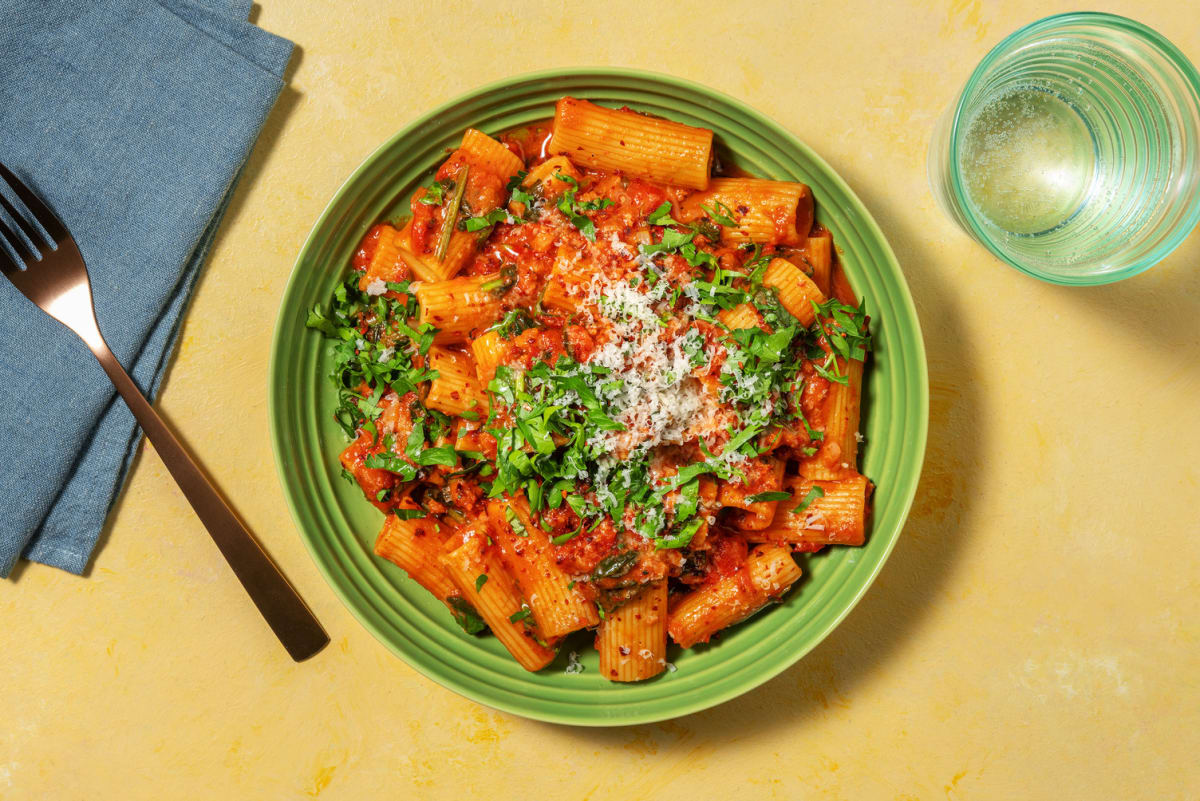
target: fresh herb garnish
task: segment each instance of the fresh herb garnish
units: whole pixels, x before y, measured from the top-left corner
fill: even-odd
[[[668,200],[656,208],[647,218],[647,223],[650,225],[662,226],[677,225],[683,225],[671,216],[672,205]]]
[[[601,560],[589,577],[593,582],[608,578],[618,578],[629,572],[638,561],[639,555],[637,551],[627,551],[622,553],[610,555]]]
[[[780,491],[769,491],[749,496],[744,500],[748,503],[756,503],[789,500],[792,493]]]
[[[703,524],[703,521],[697,518],[685,523],[669,536],[658,543],[657,547],[661,549],[666,548],[682,548],[688,545]]]
[[[440,206],[444,202],[445,194],[455,188],[455,182],[450,179],[432,182],[426,189],[426,193],[419,199],[419,203],[430,206]]]
[[[523,222],[534,219],[534,208],[537,198],[533,192],[528,191],[524,188],[523,183],[528,174],[526,170],[520,170],[510,178],[506,186],[510,204],[516,203],[524,206],[524,212],[520,218]]]
[[[431,466],[438,465],[450,467],[454,467],[457,461],[457,457],[454,448],[449,446],[425,449],[418,455],[416,460],[418,465],[425,466]]]
[[[862,360],[871,346],[871,338],[869,332],[869,319],[865,310],[865,300],[858,308],[843,303],[835,298],[830,298],[822,304],[812,303],[816,319],[814,326],[820,339],[828,345],[828,353],[846,360]],[[819,355],[814,347],[813,356]]]
[[[377,433],[374,422],[382,412],[380,401],[389,389],[401,396],[417,392],[420,385],[436,376],[427,367],[413,367],[413,355],[428,353],[436,329],[426,324],[413,328],[418,309],[415,297],[408,293],[408,282],[390,282],[388,288],[393,294],[372,296],[359,289],[359,274],[355,273],[335,289],[332,300],[327,308],[316,307],[309,312],[307,324],[333,341],[330,349],[334,365],[330,375],[338,394],[338,406],[333,416],[348,438],[355,438],[361,428],[375,439]]]
[[[824,490],[819,486],[814,484],[810,489],[803,499],[796,507],[791,510],[791,514],[799,514],[805,511],[815,500],[824,496]]]
[[[513,531],[517,536],[525,538],[529,536],[529,531],[523,522],[510,506],[504,509],[506,519]]]
[[[509,340],[526,330],[534,326],[534,322],[529,312],[523,309],[518,308],[509,311],[501,320],[494,324],[491,328],[497,331],[502,339]]]
[[[400,476],[402,480],[408,481],[416,479],[416,469],[399,455],[385,451],[368,455],[364,460],[364,465],[369,468],[386,470],[395,473]]]
[[[729,227],[734,227],[738,224],[732,217],[733,211],[727,206],[717,199],[711,207],[701,203],[701,207],[713,221],[721,225]]]
[[[463,223],[464,230],[471,232],[490,230],[496,223],[505,222],[513,224],[519,224],[523,221],[516,218],[509,214],[505,209],[497,208],[483,215],[467,218]]]
[[[454,619],[467,634],[476,635],[486,630],[487,626],[472,605],[460,596],[456,595],[445,599]]]
[[[564,192],[557,204],[557,208],[564,214],[586,239],[593,242],[597,239],[594,221],[585,215],[585,212],[597,211],[614,205],[613,201],[607,198],[603,198],[581,202],[577,200],[577,193],[580,187],[577,180],[560,172],[556,172],[553,177],[557,180],[569,184],[569,188]]]

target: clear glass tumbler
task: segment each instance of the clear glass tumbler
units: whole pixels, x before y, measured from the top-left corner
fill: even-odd
[[[1001,260],[1028,274],[1054,283],[1083,285],[1109,283],[1142,272],[1170,253],[1200,221],[1200,75],[1186,57],[1163,36],[1134,20],[1102,13],[1080,12],[1047,17],[1016,31],[992,49],[969,77],[957,101],[942,115],[932,135],[927,168],[932,191],[946,213]]]

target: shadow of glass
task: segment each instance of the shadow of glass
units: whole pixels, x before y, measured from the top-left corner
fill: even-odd
[[[880,672],[923,624],[961,554],[970,529],[974,501],[969,489],[977,479],[984,445],[975,422],[988,413],[971,359],[970,331],[945,282],[924,254],[924,239],[898,216],[877,212],[876,217],[894,249],[907,278],[922,321],[930,375],[930,426],[925,460],[916,498],[903,532],[877,580],[849,616],[812,652],[788,670],[747,694],[712,709],[658,724],[608,729],[583,729],[555,726],[556,734],[577,737],[589,746],[620,746],[668,756],[673,752],[691,754],[712,736],[725,743],[751,736],[768,739],[775,731],[833,708],[849,706],[856,687]],[[886,209],[886,205],[866,195],[862,197],[869,209]]]
[[[1144,352],[1146,358],[1176,362],[1180,370],[1200,372],[1200,327],[1195,323],[1200,317],[1200,228],[1196,228],[1177,249],[1161,262],[1138,276],[1112,284],[1094,287],[1052,287],[1053,294],[1063,296],[1071,303],[1099,316],[1107,325],[1104,332],[1106,336],[1129,339]]]

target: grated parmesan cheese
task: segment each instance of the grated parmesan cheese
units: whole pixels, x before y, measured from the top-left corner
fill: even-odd
[[[600,274],[594,275],[585,300],[599,312],[599,318],[592,321],[607,331],[607,340],[592,354],[589,363],[612,371],[601,393],[617,421],[626,426],[626,431],[595,431],[588,443],[612,453],[627,453],[635,449],[651,449],[664,444],[681,444],[718,429],[726,419],[718,397],[697,379],[686,346],[695,347],[687,331],[679,333],[683,324],[663,303],[669,285],[661,278],[654,287],[635,286],[626,280],[610,280]]]

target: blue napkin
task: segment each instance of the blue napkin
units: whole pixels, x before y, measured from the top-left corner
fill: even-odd
[[[117,357],[151,399],[161,384],[196,277],[226,207],[236,178],[281,90],[293,44],[246,22],[252,0],[0,0],[0,160],[46,199],[76,237],[89,269],[100,326]],[[123,484],[141,436],[133,418],[86,347],[73,334],[37,309],[6,281],[0,280],[0,577],[6,577],[20,556],[80,574],[87,564],[106,517]],[[183,432],[194,441],[203,432]]]

